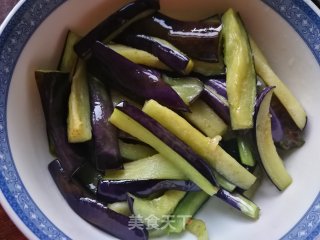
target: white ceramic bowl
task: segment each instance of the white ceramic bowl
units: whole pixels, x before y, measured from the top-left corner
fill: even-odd
[[[34,78],[34,70],[41,68],[54,68],[57,63],[68,27],[82,35],[125,2],[118,0],[68,0],[26,0],[20,2],[1,27],[0,46],[0,183],[1,190],[0,197],[2,204],[12,219],[29,239],[106,239],[110,236],[96,229],[76,215],[68,206],[58,191],[47,170],[48,163],[53,159],[48,152],[44,119]],[[295,0],[266,0],[262,1],[250,0],[241,1],[223,0],[219,1],[205,0],[162,0],[162,7],[166,13],[183,18],[197,18],[221,12],[231,5],[240,12],[249,31],[263,50],[274,69],[290,88],[303,104],[308,114],[308,125],[306,131],[306,144],[301,148],[296,150],[286,158],[285,165],[295,181],[284,193],[278,192],[268,181],[264,182],[254,201],[261,207],[261,218],[254,223],[215,199],[210,200],[200,212],[197,217],[205,220],[210,234],[215,239],[287,239],[319,239],[320,223],[320,163],[319,159],[320,121],[320,68],[320,22],[319,11],[309,1]],[[193,238],[186,234],[185,239]]]

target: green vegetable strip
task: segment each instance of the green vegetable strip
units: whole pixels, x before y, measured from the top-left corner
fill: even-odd
[[[72,81],[71,91],[69,99],[69,107],[67,123],[68,141],[72,143],[84,142],[89,140],[92,138],[91,125],[90,112],[89,93],[87,79],[86,65],[84,61],[79,60]]]
[[[199,73],[205,76],[209,76],[221,74],[225,72],[225,67],[223,63],[219,62],[207,62],[194,59],[193,58],[194,65],[193,72]]]
[[[198,240],[209,240],[209,238],[205,222],[201,220],[197,219],[191,219],[186,226],[186,229],[197,237]]]
[[[250,144],[247,139],[241,136],[238,136],[237,139],[238,146],[240,157],[240,161],[241,159],[242,164],[252,167],[255,166],[256,163],[252,155]]]
[[[104,178],[111,180],[124,180],[122,179],[131,180],[143,180],[158,179],[162,179],[187,180],[188,178],[180,171],[176,168],[174,164],[167,160],[163,158],[160,154],[156,154],[156,155],[138,160],[130,162],[124,164],[124,169],[111,170],[107,170]]]
[[[261,165],[257,165],[253,173],[256,177],[257,179],[255,183],[247,190],[243,192],[243,196],[247,197],[248,199],[252,199],[256,192],[260,186],[262,181],[263,176],[263,172],[260,166]]]
[[[222,135],[227,131],[228,127],[222,119],[209,107],[206,103],[199,99],[196,100],[196,101],[189,106],[189,108],[191,112],[185,113],[183,115],[187,120],[195,126],[207,136],[211,138],[212,138],[218,135]]]
[[[163,63],[156,57],[153,55],[145,51],[127,46],[126,45],[116,44],[108,44],[107,46],[129,60],[137,64],[139,64],[147,66],[154,68],[170,71],[170,68]]]
[[[78,57],[73,49],[74,45],[80,40],[80,36],[69,30],[65,44],[64,50],[62,55],[61,60],[59,67],[59,70],[66,72],[72,73],[78,58]]]
[[[222,17],[223,27],[222,34],[224,41],[224,59],[227,69],[227,74],[226,85],[230,110],[231,124],[233,130],[253,128],[253,115],[256,92],[256,76],[251,51],[248,37],[245,29],[238,15],[233,9],[229,9]]]
[[[175,135],[181,140],[187,144],[197,153],[202,157],[215,169],[229,181],[243,189],[247,189],[254,183],[256,178],[218,145],[217,139],[212,139],[204,136],[201,132],[196,129],[183,118],[176,113],[153,100],[149,100],[143,107],[144,112],[156,120],[164,127]]]
[[[133,205],[133,211],[135,215],[142,217],[141,221],[147,225],[145,226],[152,228],[152,226],[148,226],[148,219],[150,219],[150,216],[154,217],[154,221],[152,221],[152,225],[159,228],[162,223],[168,221],[168,216],[170,216],[182,198],[185,196],[186,192],[175,190],[169,190],[159,197],[155,198],[151,200],[146,198],[142,198],[131,196],[134,198]]]
[[[148,157],[153,155],[156,154],[156,151],[148,146],[147,145],[139,144],[134,144],[126,143],[120,140],[119,141],[119,146],[121,157],[127,160],[131,161],[140,159]]]
[[[235,185],[231,183],[227,180],[221,175],[216,171],[214,169],[213,173],[219,186],[224,189],[230,192],[234,191],[236,187]]]
[[[284,190],[293,182],[291,177],[285,168],[283,161],[278,154],[272,138],[271,125],[271,121],[269,112],[270,104],[273,92],[273,88],[264,98],[261,103],[260,108],[257,115],[256,126],[256,137],[258,150],[261,158],[261,161],[269,177],[279,190]]]
[[[132,214],[129,208],[128,202],[126,201],[124,202],[117,202],[109,204],[108,203],[108,208],[109,208],[114,211],[121,214],[126,216],[130,216]]]
[[[214,194],[219,190],[214,186],[202,175],[191,165],[183,158],[149,131],[140,124],[124,113],[117,109],[115,109],[109,120],[113,124],[118,128],[128,133],[146,143],[151,146],[163,156],[170,161],[191,180],[196,184],[204,191],[210,195]]]
[[[201,93],[203,89],[203,84],[199,79],[191,77],[186,77],[174,78],[163,75],[163,80],[168,84],[171,86],[184,102],[185,104],[190,105]]]
[[[271,68],[265,57],[252,38],[250,38],[250,42],[254,58],[254,62],[257,73],[268,86],[276,86],[274,93],[286,109],[292,118],[295,123],[302,131],[305,126],[307,121],[307,116],[305,110],[299,102],[287,87],[279,78],[274,72]]]
[[[172,233],[180,233],[185,230],[187,224],[190,218],[192,218],[203,205],[209,198],[210,196],[205,193],[206,192],[201,191],[199,192],[188,192],[185,196],[179,203],[175,209],[172,215],[171,221],[170,222],[170,226],[160,228],[149,232],[149,237],[152,238],[160,237]]]
[[[173,214],[173,221],[172,228],[169,229],[169,232],[174,233],[179,233],[183,231],[187,222],[190,218],[196,214],[196,213],[203,205],[208,199],[209,197],[206,193],[202,192],[188,192],[187,194],[181,201],[176,208]]]

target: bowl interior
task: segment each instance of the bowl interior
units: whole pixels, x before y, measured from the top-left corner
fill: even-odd
[[[319,99],[320,83],[319,79],[320,73],[319,66],[312,53],[302,39],[286,21],[261,1],[214,1],[208,0],[184,1],[182,5],[180,0],[162,0],[162,10],[169,15],[184,19],[195,19],[221,12],[231,6],[239,11],[250,33],[264,52],[273,68],[303,104],[308,115],[308,125],[306,131],[306,144],[300,149],[295,150],[286,157],[285,164],[293,179],[293,184],[283,193],[278,192],[268,181],[264,181],[262,186],[256,196],[254,201],[261,207],[261,216],[259,220],[254,222],[244,217],[215,199],[211,199],[196,216],[206,221],[210,236],[220,239],[237,239],[240,235],[242,239],[255,239],[259,233],[259,239],[278,239],[288,232],[300,219],[309,208],[319,192],[320,186],[320,163],[317,159],[317,141],[320,135],[319,120],[320,116]],[[75,239],[106,239],[106,234],[86,223],[71,210],[58,191],[49,174],[47,166],[53,158],[48,151],[44,120],[39,97],[34,78],[34,70],[39,69],[55,69],[60,56],[64,40],[68,29],[72,29],[79,34],[83,34],[127,1],[104,0],[88,1],[69,0],[52,13],[39,27],[32,36],[25,47],[16,65],[12,78],[9,91],[7,110],[8,133],[10,146],[15,165],[22,181],[32,199],[48,219],[70,238]],[[261,236],[261,232],[268,233]],[[189,234],[185,238],[192,238]]]

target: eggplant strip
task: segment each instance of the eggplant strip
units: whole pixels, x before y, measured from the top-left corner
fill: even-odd
[[[92,52],[92,48],[96,41],[104,41],[108,42],[112,40],[116,36],[119,34],[126,28],[134,22],[140,19],[150,15],[160,8],[158,0],[139,0],[128,4],[123,7],[116,12],[109,16],[103,21],[94,28],[75,45],[75,50],[79,57],[84,58],[88,58]]]
[[[93,225],[106,232],[118,238],[122,239],[139,240],[143,240],[148,239],[148,232],[145,227],[141,224],[139,228],[130,228],[130,218],[127,216],[118,213],[112,210],[105,206],[100,202],[93,198],[89,195],[79,186],[70,180],[67,173],[66,173],[58,160],[54,160],[54,161],[50,163],[48,167],[51,175],[55,182],[60,192],[74,212],[78,214],[82,218]]]

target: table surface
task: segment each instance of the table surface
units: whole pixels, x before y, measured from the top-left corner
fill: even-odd
[[[9,218],[3,209],[0,204],[0,240],[25,240],[26,238],[16,227],[14,224]],[[1,1],[0,10],[0,24],[1,24],[6,16],[18,1],[19,0],[0,0]],[[320,0],[314,0],[315,4],[319,7],[320,7]]]

